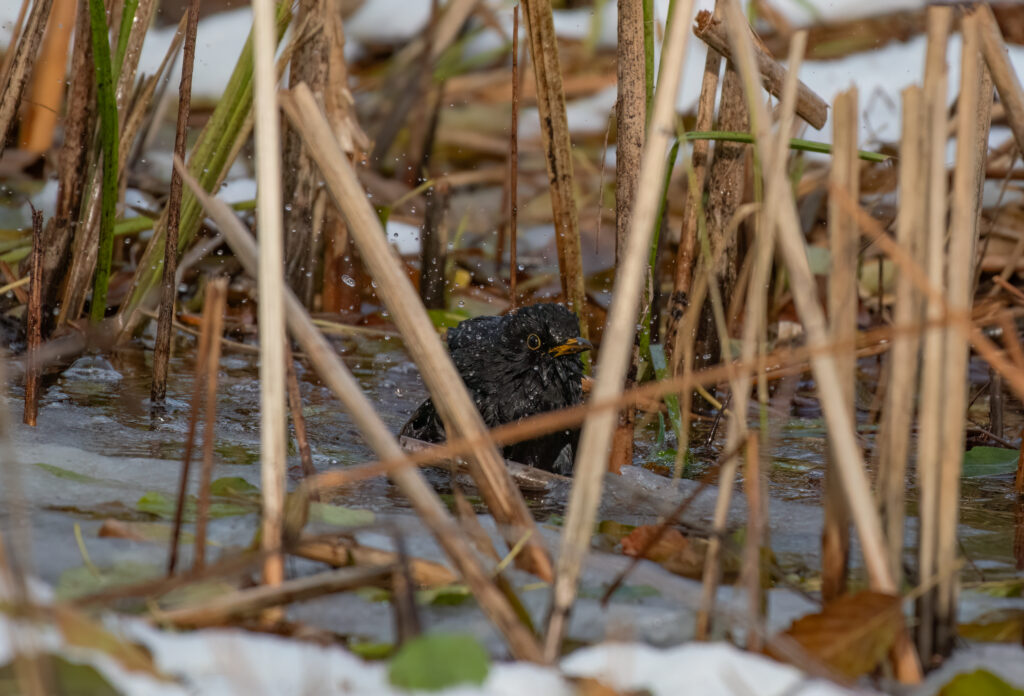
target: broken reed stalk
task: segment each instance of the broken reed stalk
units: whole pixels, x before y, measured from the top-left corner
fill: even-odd
[[[270,585],[280,584],[284,579],[283,556],[273,552],[282,546],[287,446],[285,368],[284,268],[282,211],[280,114],[277,102],[277,79],[274,62],[276,48],[274,8],[273,0],[253,0],[254,99],[257,194],[257,223],[259,243],[258,312],[260,355],[262,527],[261,546],[268,554],[263,566],[263,582]]]
[[[504,636],[514,657],[539,662],[542,654],[535,637],[520,621],[508,600],[495,586],[488,571],[481,564],[464,535],[420,472],[406,468],[396,468],[391,474],[392,479],[410,502],[424,524],[432,533],[476,598],[481,608]],[[287,305],[286,317],[289,330],[325,384],[341,401],[371,448],[383,459],[406,460],[406,456],[390,431],[374,410],[374,406],[332,347],[317,329],[297,298],[286,287],[284,298]],[[182,170],[183,180],[209,214],[217,223],[239,261],[251,276],[258,272],[256,243],[228,205],[210,196],[184,168],[184,164],[178,159],[174,165]]]
[[[719,493],[714,511],[713,528],[716,532],[709,540],[702,580],[701,606],[696,617],[695,636],[704,641],[711,636],[711,622],[715,612],[716,591],[721,572],[720,563],[721,545],[726,531],[733,484],[735,480],[741,444],[748,435],[747,419],[752,379],[752,374],[740,373],[731,381],[732,397],[732,411],[727,430],[727,448],[736,454],[723,463]],[[751,280],[747,287],[746,320],[743,327],[740,359],[748,364],[754,361],[766,327],[768,294],[764,291],[770,279],[777,226],[776,219],[781,200],[766,193],[758,218],[758,232],[753,250]],[[771,123],[764,109],[757,111],[751,104],[761,96],[757,85],[747,85],[756,97],[748,93],[745,110],[749,109],[751,128],[756,134],[764,181],[786,180],[785,167],[788,157],[786,144],[794,119],[799,66],[806,46],[806,32],[798,32],[790,43],[790,72],[782,91],[783,98],[776,144],[771,142]],[[740,30],[733,34],[745,33],[746,21],[741,19]]]
[[[9,32],[8,41],[8,48],[0,59],[0,81],[5,81],[8,71],[17,51],[13,50],[19,42],[24,26],[29,7],[32,3],[32,0],[21,0],[21,4],[16,18],[12,24],[6,25]]]
[[[673,133],[674,103],[680,81],[687,37],[687,25],[692,12],[693,0],[683,0],[677,4],[664,44],[664,69],[656,91],[654,106],[643,155],[635,205],[624,259],[619,267],[601,355],[601,367],[590,397],[591,401],[614,398],[621,394],[632,351],[641,294],[645,280],[648,257],[666,166],[665,155]],[[558,570],[553,590],[552,605],[545,642],[545,657],[553,661],[560,652],[583,563],[589,550],[592,531],[601,495],[602,485],[616,413],[610,411],[590,416],[583,427],[558,561]]]
[[[826,423],[833,441],[837,467],[860,540],[866,568],[872,589],[896,595],[899,590],[888,562],[885,542],[854,430],[850,426],[851,418],[836,371],[833,353],[817,353],[811,362]],[[767,202],[778,201],[777,222],[778,244],[788,272],[798,312],[803,322],[809,348],[817,349],[829,343],[824,315],[819,301],[816,283],[809,267],[806,250],[788,180],[784,177],[767,177],[765,195]],[[768,117],[760,98],[752,41],[744,17],[735,0],[728,0],[726,15],[737,50],[737,62],[743,74],[755,125],[766,122]],[[905,682],[920,682],[921,670],[916,655],[905,649],[897,658],[896,677]]]
[[[1007,50],[997,21],[990,7],[986,2],[976,7],[975,14],[978,18],[981,50],[1005,111],[1007,121],[1012,131],[1020,153],[1024,153],[1024,93],[1022,89],[1020,79],[1009,60]]]
[[[32,71],[32,79],[28,89],[25,112],[21,120],[18,140],[20,149],[42,155],[52,146],[58,118],[63,103],[68,51],[75,18],[77,1],[73,0],[54,0],[39,55]]]
[[[617,46],[616,50],[617,94],[615,113],[616,124],[615,205],[616,234],[615,239],[615,257],[617,262],[621,261],[626,249],[630,220],[637,192],[646,123],[646,107],[644,21],[642,2],[617,2]]]
[[[301,539],[296,546],[287,550],[291,555],[327,564],[334,567],[359,566],[389,566],[398,563],[398,553],[371,547],[362,546],[352,540],[341,537],[329,540],[317,539]],[[446,566],[440,563],[414,557],[408,559],[411,578],[418,587],[441,587],[458,582],[459,578]]]
[[[735,62],[733,45],[721,19],[715,18],[709,11],[703,10],[697,16],[694,31],[695,35],[730,61]],[[774,96],[781,97],[786,71],[767,51],[745,22],[749,36],[754,43],[754,59],[764,87]],[[828,103],[803,83],[798,82],[796,113],[816,130],[823,129],[827,119]]]
[[[196,432],[202,403],[203,379],[207,371],[206,361],[211,354],[210,344],[214,339],[211,329],[212,316],[208,304],[203,314],[196,355],[196,360],[189,421],[176,501],[170,541],[167,571],[168,576],[173,575],[176,569],[179,549],[179,542],[187,504],[187,494]]]
[[[286,373],[289,406],[297,444],[299,452],[301,468],[304,479],[309,479],[317,474],[312,460],[311,450],[307,434],[301,392],[295,368],[295,361],[290,344],[285,341]],[[319,493],[311,492],[308,497],[310,501],[315,502],[319,501]]]
[[[927,209],[924,260],[929,284],[936,288],[944,287],[944,247],[946,231],[947,175],[945,165],[947,86],[946,48],[952,23],[952,7],[931,6],[927,12],[927,47],[924,79],[925,117],[922,121],[926,135],[924,157],[927,186]],[[939,464],[941,453],[945,401],[942,395],[944,360],[944,328],[936,327],[924,331],[918,436],[917,472],[919,489],[919,521],[918,570],[920,578],[935,575],[937,567],[937,534],[939,513]],[[928,592],[917,601],[917,648],[923,659],[928,660],[934,651],[933,633],[936,592]],[[942,297],[931,295],[926,300],[925,316],[929,321],[942,318]]]
[[[858,293],[858,259],[860,243],[859,229],[855,221],[843,213],[838,203],[830,198],[828,210],[829,245],[831,253],[828,293],[829,331],[835,343],[850,342],[850,347],[835,353],[839,381],[843,389],[842,397],[850,409],[850,428],[856,430],[856,357],[852,343],[857,333]],[[822,598],[827,603],[845,593],[850,551],[850,518],[835,468],[835,455],[830,451],[826,461],[824,505],[824,526],[822,540]],[[855,87],[838,94],[833,104],[833,156],[829,179],[832,187],[845,190],[853,201],[859,200],[859,162],[857,158],[857,122],[858,94]]]
[[[946,290],[948,311],[969,314],[972,304],[981,199],[980,182],[984,180],[985,158],[992,94],[979,94],[985,85],[982,72],[985,68],[980,55],[979,12],[966,13],[961,22],[962,44],[961,84],[957,104],[957,145],[950,222]],[[956,637],[957,601],[959,585],[958,574],[947,570],[955,567],[959,548],[957,535],[960,499],[960,480],[965,439],[965,415],[967,408],[969,346],[968,339],[961,331],[946,331],[945,344],[944,395],[945,413],[940,461],[936,569],[941,575],[936,591],[935,634],[935,650],[945,656],[952,651]],[[985,147],[978,149],[978,130],[983,130]]]
[[[554,27],[550,0],[523,0],[536,86],[537,104],[543,148],[547,166],[562,291],[567,303],[580,319],[581,336],[588,337],[584,284],[577,213],[573,188],[574,180],[571,141],[567,119],[557,39]]]
[[[512,66],[512,94],[509,139],[508,205],[509,287],[510,309],[515,309],[517,305],[518,249],[517,239],[518,211],[518,124],[520,109],[519,42],[520,3],[515,3],[513,10]],[[500,266],[502,256],[498,255],[497,264]]]
[[[879,446],[878,495],[889,546],[890,562],[898,580],[902,575],[905,528],[906,474],[914,412],[914,397],[919,369],[920,335],[910,334],[893,339],[887,370],[888,375]],[[926,179],[923,159],[926,146],[920,125],[925,119],[923,90],[918,86],[912,86],[903,91],[902,100],[903,119],[899,168],[899,212],[897,223],[896,239],[919,264],[923,261],[924,224],[926,219]],[[921,294],[915,289],[909,274],[901,273],[896,276],[894,324],[901,325],[920,320],[922,307]]]
[[[376,291],[390,311],[451,435],[471,436],[486,433],[486,428],[451,360],[402,267],[388,246],[377,215],[371,206],[350,162],[341,150],[323,115],[308,89],[301,85],[281,100],[285,112],[309,148],[323,175],[327,186],[346,219],[366,265],[377,282]],[[552,578],[551,561],[536,532],[535,523],[518,489],[514,486],[499,454],[491,443],[476,447],[471,463],[472,476],[511,548],[526,534],[531,535],[516,563],[547,580]]]
[[[703,305],[703,291],[694,293],[694,266],[697,262],[697,240],[704,213],[702,203],[706,183],[710,151],[710,141],[698,141],[693,144],[690,163],[692,174],[688,181],[683,225],[677,254],[673,290],[669,301],[667,331],[665,345],[670,372],[674,376],[691,374],[694,368],[696,312],[689,311],[690,307]],[[697,127],[712,128],[722,59],[718,52],[708,46],[697,114]],[[680,406],[681,420],[679,428],[674,477],[682,477],[689,445],[690,412],[693,396],[691,390],[677,396]],[[697,284],[705,283],[707,274],[699,274]]]
[[[624,259],[631,219],[637,194],[649,102],[648,78],[653,81],[653,75],[647,75],[645,13],[648,8],[648,0],[640,2],[617,2],[617,98],[615,112],[616,125],[615,232],[615,257],[617,273]],[[623,466],[633,463],[635,410],[625,408],[619,415],[613,439],[609,470],[619,472]],[[635,381],[637,365],[640,358],[639,350],[634,348],[627,377],[627,388]]]
[[[693,171],[692,184],[687,186],[684,208],[684,219],[676,261],[673,290],[669,303],[667,334],[665,344],[668,361],[673,375],[681,374],[687,370],[686,358],[692,366],[692,337],[678,337],[680,325],[689,304],[694,274],[694,267],[697,262],[698,213],[705,188],[710,152],[711,140],[696,140],[692,144],[691,165]],[[696,130],[708,130],[712,129],[715,112],[715,98],[717,93],[722,60],[721,54],[708,46],[695,124]],[[681,410],[687,413],[692,395],[682,395],[685,403]],[[681,340],[690,352],[686,353],[678,346]],[[681,432],[688,432],[685,426]]]
[[[445,272],[448,256],[448,229],[446,220],[451,198],[451,188],[447,181],[440,181],[433,189],[425,194],[427,200],[426,205],[424,224],[421,231],[421,243],[419,295],[425,308],[429,310],[444,309],[446,305],[446,277]]]
[[[26,363],[23,422],[32,427],[36,427],[40,395],[42,369],[37,356],[43,340],[43,216],[42,212],[32,208],[32,245],[30,275],[30,293],[26,310]]]
[[[739,239],[734,236],[727,240],[727,232],[736,211],[743,201],[747,177],[747,156],[750,149],[747,145],[720,141],[716,145],[708,176],[708,195],[705,210],[705,231],[714,255],[720,258],[714,267],[709,267],[705,256],[703,268],[709,275],[709,290],[712,279],[721,286],[721,294],[730,297],[734,291],[738,269]],[[728,63],[724,72],[718,111],[719,124],[724,129],[748,131],[750,127],[749,116],[739,75],[732,63]],[[713,307],[706,298],[702,304],[690,307],[690,311],[696,312],[696,334],[694,338],[694,364],[699,367],[719,362],[723,348],[716,326]]]
[[[30,75],[30,68],[35,62],[39,46],[42,40],[53,0],[35,0],[17,44],[11,44],[7,51],[13,51],[13,58],[6,73],[0,76],[3,82],[0,92],[0,156],[3,155],[10,130],[21,103],[23,94]]]
[[[73,222],[77,222],[87,175],[88,147],[95,126],[96,108],[94,96],[95,82],[93,75],[91,42],[89,35],[89,15],[87,3],[78,1],[74,32],[74,46],[71,57],[71,70],[66,113],[63,123],[64,138],[59,156],[57,201],[54,214],[45,230],[43,286],[44,323],[43,335],[48,337],[56,320],[52,310],[61,292],[61,285],[70,262],[74,230]]]
[[[165,611],[154,609],[151,615],[154,623],[196,628],[226,624],[230,621],[247,615],[253,615],[293,603],[367,586],[390,576],[393,569],[389,566],[342,568],[286,581],[273,586],[260,586],[235,591],[202,604]]]
[[[206,536],[210,498],[210,485],[212,481],[216,437],[217,391],[221,341],[229,278],[222,276],[209,281],[206,286],[203,317],[204,328],[209,335],[206,344],[208,354],[200,358],[200,362],[205,368],[205,394],[203,442],[203,456],[197,500],[193,570],[199,570],[205,567]]]
[[[178,252],[178,233],[181,216],[182,186],[180,175],[172,169],[169,194],[166,206],[167,214],[163,272],[160,293],[158,321],[153,356],[153,376],[151,388],[151,400],[153,404],[163,402],[165,397],[177,285],[176,275]],[[185,160],[186,139],[191,100],[191,91],[197,29],[199,16],[199,0],[190,0],[186,13],[187,21],[185,33],[175,134],[174,155]]]

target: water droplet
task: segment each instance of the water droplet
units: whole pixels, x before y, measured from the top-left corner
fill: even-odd
[[[347,285],[354,288],[356,284],[355,280],[350,275],[344,274],[341,279]]]

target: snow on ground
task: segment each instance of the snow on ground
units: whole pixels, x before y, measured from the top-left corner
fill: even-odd
[[[178,633],[159,630],[138,619],[108,616],[105,628],[125,640],[142,644],[152,655],[155,667],[167,679],[159,680],[143,671],[129,671],[114,657],[100,650],[66,645],[58,631],[50,629],[38,632],[37,647],[79,664],[91,665],[117,689],[129,696],[212,696],[300,694],[363,696],[387,696],[411,693],[389,684],[387,662],[367,662],[340,647],[326,647],[269,635],[226,629]],[[797,669],[722,643],[694,643],[664,650],[634,643],[607,643],[578,650],[565,658],[557,668],[523,663],[493,663],[484,682],[478,686],[464,684],[433,692],[441,696],[509,696],[525,694],[568,696],[577,693],[572,678],[590,677],[618,690],[646,690],[654,696],[694,693],[703,696],[733,696],[737,694],[823,696],[876,693],[862,690],[855,692],[827,682],[810,679]],[[12,625],[0,615],[0,665],[8,664],[12,657]],[[19,641],[26,640],[31,632],[24,624],[17,627]]]

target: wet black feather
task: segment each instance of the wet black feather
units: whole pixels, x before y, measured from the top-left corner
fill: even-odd
[[[521,308],[504,316],[468,319],[448,331],[447,340],[449,351],[458,370],[486,424],[491,427],[513,422],[536,414],[581,404],[583,399],[582,388],[583,367],[578,353],[556,355],[548,351],[580,335],[577,316],[561,304],[546,303]],[[504,447],[505,458],[558,473],[571,474],[573,460],[579,437],[579,429],[569,429]],[[401,430],[401,435],[430,442],[439,442],[445,439],[443,423],[429,398],[419,406]]]

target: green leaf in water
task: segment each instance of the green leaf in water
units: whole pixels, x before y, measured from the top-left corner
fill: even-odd
[[[1024,691],[1014,687],[993,673],[983,669],[979,669],[973,672],[957,675],[939,691],[939,696],[1024,696]]]
[[[224,497],[236,497],[253,498],[257,500],[261,497],[259,488],[240,477],[224,477],[212,481],[210,485],[210,495]]]
[[[137,510],[168,520],[173,519],[175,514],[175,501],[159,491],[147,491],[136,503]],[[209,507],[208,514],[210,518],[218,518],[248,514],[258,510],[258,504],[244,504],[233,502],[212,502]],[[197,500],[195,496],[188,496],[184,512],[184,519],[190,522],[195,520],[197,505]]]
[[[437,633],[418,637],[403,645],[389,666],[389,682],[399,688],[436,691],[460,684],[483,684],[491,667],[488,654],[476,639],[469,635]]]
[[[1019,454],[1018,450],[984,446],[976,446],[967,451],[964,455],[963,462],[962,476],[968,478],[1008,474],[1016,472]]]
[[[310,503],[309,516],[313,520],[332,525],[345,527],[370,525],[376,520],[374,513],[368,510],[348,508],[341,506],[322,503]]]

